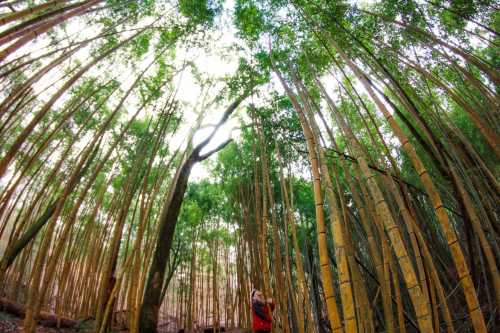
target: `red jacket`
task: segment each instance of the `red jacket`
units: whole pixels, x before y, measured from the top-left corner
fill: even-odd
[[[272,325],[272,318],[270,313],[269,308],[273,311],[275,306],[274,303],[270,303],[269,306],[263,303],[256,301],[254,301],[252,305],[253,326],[253,330],[256,331],[256,330],[271,331]]]

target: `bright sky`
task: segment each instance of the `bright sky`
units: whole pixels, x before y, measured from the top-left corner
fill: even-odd
[[[234,7],[234,0],[225,0],[223,14],[216,19],[217,26],[209,32],[210,46],[205,49],[201,48],[182,49],[179,45],[176,51],[175,68],[181,68],[185,60],[192,61],[205,78],[212,78],[216,81],[228,75],[235,73],[240,55],[233,50],[227,49],[237,41],[236,32],[232,23],[231,13]],[[191,71],[187,69],[182,74],[178,74],[175,80],[178,91],[176,98],[183,104],[184,119],[181,127],[169,143],[172,150],[180,146],[185,147],[187,138],[198,117],[201,87],[194,77]],[[227,101],[223,104],[213,106],[207,110],[200,129],[196,133],[193,140],[195,144],[203,140],[212,131],[213,127],[206,126],[217,122],[225,109],[232,101]],[[240,126],[234,115],[225,125],[220,128],[211,142],[205,149],[206,151],[212,149],[228,139],[230,135],[234,138],[238,138],[239,132],[233,128]],[[66,33],[71,36],[86,35],[91,36],[97,34],[93,27],[89,26],[75,18],[66,25]],[[111,70],[117,80],[124,83],[122,89],[127,90],[136,75],[132,69],[117,63]],[[53,70],[42,80],[34,85],[36,92],[40,92],[53,82],[57,81],[60,76],[59,70]],[[50,41],[45,38],[40,38],[28,48],[33,57],[46,51],[46,46]],[[192,180],[199,180],[209,175],[205,166],[200,163],[193,168],[192,175]],[[84,63],[90,58],[89,48],[83,48],[71,58]],[[208,103],[225,85],[220,82],[208,90]],[[99,76],[103,68],[95,67],[90,71],[91,75]],[[143,61],[144,66],[153,60],[153,54],[149,54]],[[49,89],[49,93],[41,96],[51,96],[60,85],[56,85]],[[62,105],[65,100],[64,96],[55,105]],[[133,97],[127,98],[127,104],[134,103]],[[135,112],[135,107],[129,107],[129,113]],[[24,54],[29,50],[25,48],[18,53]],[[81,140],[82,149],[88,140]],[[139,25],[144,26],[148,23],[141,21]]]
[[[197,55],[194,61],[199,69],[214,77],[219,77],[236,72],[239,54],[234,53],[220,52],[220,50],[224,50],[229,46],[238,41],[236,35],[236,31],[232,23],[232,17],[231,13],[234,7],[234,0],[226,0],[224,13],[220,19],[221,23],[213,34],[220,34],[220,38],[215,41],[215,44],[211,45],[211,54],[199,49],[194,50],[193,53]],[[216,135],[206,149],[207,151],[216,147],[230,137],[237,139],[240,133],[238,129],[239,123],[237,119],[233,116],[224,126],[220,128]],[[199,87],[192,77],[189,73],[185,73],[181,87],[182,94],[179,97],[184,100],[192,100],[195,90],[199,94]],[[208,170],[204,163],[198,163],[192,170],[191,180],[199,180],[208,176]],[[222,105],[210,112],[202,124],[213,124],[218,120],[226,105]],[[194,143],[201,142],[211,131],[211,127],[206,127],[199,130],[194,137]],[[358,5],[364,5],[375,2],[375,0],[357,0]],[[280,84],[275,84],[279,81],[274,77],[273,88],[279,91],[282,91]],[[180,133],[176,136],[177,140],[181,140],[187,136]],[[332,80],[326,80],[325,85],[329,87],[333,84]],[[196,119],[196,116],[193,112],[192,119]],[[210,159],[216,158],[216,153]]]
[[[236,71],[238,64],[238,58],[246,55],[227,49],[238,41],[232,19],[232,13],[234,6],[234,0],[225,0],[222,16],[217,18],[217,26],[210,33],[210,47],[206,49],[198,48],[191,48],[187,50],[178,49],[176,54],[177,68],[181,67],[182,63],[187,59],[193,61],[203,76],[217,79],[232,74]],[[177,97],[184,105],[184,119],[183,124],[171,141],[170,145],[172,149],[185,145],[191,129],[195,124],[200,110],[199,106],[200,86],[189,70],[185,70],[177,79],[178,93]],[[218,121],[224,110],[231,101],[226,101],[225,104],[212,106],[206,113],[200,130],[194,135],[194,145],[205,138],[214,128],[206,125],[214,124]],[[219,130],[205,150],[210,150],[227,140],[230,136],[235,139],[239,138],[239,122],[234,115]],[[93,35],[92,26],[83,25],[86,29],[82,32],[82,25],[75,19],[65,27],[68,35],[84,34]],[[192,180],[199,180],[208,176],[208,171],[203,163],[199,163],[192,170]],[[123,82],[132,82],[131,68],[116,68],[115,72],[119,73],[117,79]],[[47,43],[47,39],[41,39],[32,46],[30,52],[35,55],[44,50]],[[47,82],[51,82],[58,77],[58,73],[53,73],[53,76],[49,75],[35,86],[36,91],[47,88]],[[222,82],[209,89],[208,99],[213,98],[224,87]],[[89,56],[87,47],[73,57],[84,62]],[[360,3],[374,2],[372,0],[365,0]],[[151,61],[151,57],[145,59],[144,63]],[[123,89],[127,89],[128,84],[126,83]],[[280,91],[279,85],[274,85]],[[98,67],[93,71],[100,71]],[[25,48],[21,53],[27,52]],[[58,103],[64,102],[63,98]],[[47,96],[51,94],[41,94]],[[135,111],[131,108],[130,112]]]
[[[236,32],[233,26],[232,21],[231,13],[234,7],[234,0],[225,0],[223,15],[217,21],[219,25],[213,33],[214,41],[210,48],[210,53],[202,49],[192,49],[187,53],[187,57],[193,60],[199,70],[210,77],[219,78],[232,74],[237,70],[239,55],[232,50],[228,50],[228,47],[237,42]],[[208,125],[217,123],[225,109],[232,101],[226,101],[224,104],[212,107],[208,112],[202,123],[201,129],[196,132],[193,140],[195,145],[196,144],[206,138],[211,132],[214,127]],[[226,140],[231,136],[234,140],[239,137],[239,122],[235,116],[238,111],[220,128],[210,143],[203,151],[208,151],[216,147]],[[190,72],[186,71],[183,75],[179,91],[178,98],[191,104],[196,103],[196,98],[200,93],[200,87]],[[184,128],[175,136],[173,145],[176,146],[183,143],[191,126],[193,126],[198,115],[185,107],[185,119],[187,120]],[[191,180],[197,181],[208,176],[208,171],[204,163],[199,163],[192,169]],[[209,99],[215,97],[218,91],[222,89],[224,85],[220,84],[210,89]],[[216,158],[216,154],[211,157],[211,159]]]

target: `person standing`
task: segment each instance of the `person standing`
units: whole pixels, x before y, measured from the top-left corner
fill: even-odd
[[[252,327],[254,333],[267,333],[271,332],[272,326],[272,320],[271,311],[273,311],[275,307],[274,301],[270,298],[265,300],[263,295],[261,291],[257,290],[253,290],[251,295],[252,313],[253,323]]]

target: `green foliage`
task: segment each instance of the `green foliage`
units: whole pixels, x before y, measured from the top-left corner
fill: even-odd
[[[265,69],[260,66],[257,66],[250,63],[244,58],[240,58],[238,68],[236,72],[233,76],[227,78],[227,82],[228,92],[229,96],[235,97],[249,94],[256,86],[261,85],[269,81],[269,72]]]
[[[179,0],[179,12],[186,17],[187,17],[192,25],[201,25],[208,26],[212,25],[214,20],[216,16],[221,10],[221,5],[219,1],[215,0]]]
[[[161,50],[167,47],[172,45],[182,36],[184,32],[180,25],[174,24],[171,25],[173,26],[158,29],[159,33],[159,40],[157,45],[157,49]]]
[[[149,31],[142,34],[136,38],[130,43],[131,55],[136,59],[140,59],[149,51],[150,47],[151,39],[153,35],[153,31]]]
[[[111,16],[114,20],[118,20],[120,18],[126,17],[130,20],[137,22],[142,17],[153,15],[154,11],[157,1],[153,0],[137,0],[133,1],[113,0],[106,0],[108,6],[112,14]]]
[[[172,72],[173,69],[171,65],[167,64],[164,56],[159,56],[156,61],[156,70],[154,75],[145,77],[140,83],[139,91],[141,99],[141,103],[145,103],[150,104],[162,97],[164,89],[165,83],[171,80]]]
[[[261,34],[264,30],[264,22],[263,13],[259,10],[257,6],[253,1],[244,0],[240,0],[236,2],[234,18],[234,22],[236,26],[241,37],[250,41],[254,42],[258,40]]]
[[[302,219],[309,221],[315,221],[315,209],[312,188],[310,180],[306,179],[299,179],[295,178],[292,182],[293,190],[294,203],[294,207],[300,215]]]

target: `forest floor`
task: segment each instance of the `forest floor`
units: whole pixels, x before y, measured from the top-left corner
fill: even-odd
[[[22,333],[22,319],[6,313],[4,312],[0,312],[0,333]],[[74,333],[79,331],[72,329],[67,329],[47,328],[40,325],[37,329],[37,333]]]
[[[13,315],[0,311],[0,333],[23,333],[22,326],[22,319]],[[37,333],[89,333],[93,332],[92,328],[83,324],[71,329],[62,329],[45,327],[40,325],[37,328]],[[237,329],[233,330],[227,332],[229,333],[247,333],[248,331],[244,330]],[[118,331],[114,330],[113,333],[127,333],[127,331]],[[167,333],[175,333],[173,332],[164,332]]]

